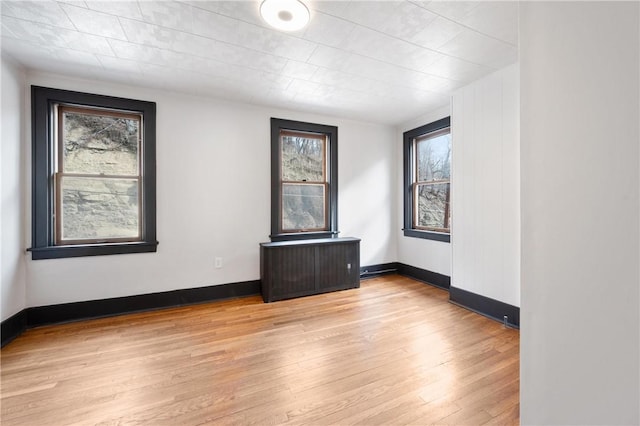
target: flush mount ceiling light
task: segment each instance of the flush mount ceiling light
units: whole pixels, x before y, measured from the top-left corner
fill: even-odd
[[[301,29],[306,26],[310,19],[310,13],[306,6],[299,0],[264,0],[260,7],[260,13],[262,17],[268,24],[277,29],[284,31],[295,31]]]

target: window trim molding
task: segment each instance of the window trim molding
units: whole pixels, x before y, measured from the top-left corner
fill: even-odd
[[[451,121],[449,116],[411,130],[407,131],[403,133],[403,181],[404,223],[403,232],[405,237],[410,237],[426,239],[450,243],[451,234],[449,233],[417,229],[413,228],[413,217],[414,213],[413,198],[413,183],[414,165],[412,159],[413,155],[413,140],[417,137],[451,127]]]
[[[335,237],[338,233],[338,217],[337,213],[338,197],[338,128],[333,126],[282,119],[272,117],[270,121],[271,125],[271,231],[270,238],[271,242]],[[327,210],[328,218],[328,231],[305,231],[290,233],[280,233],[281,207],[280,171],[281,167],[280,150],[280,130],[296,132],[322,133],[327,135],[328,162],[329,172],[327,176],[329,193]]]
[[[27,250],[31,252],[32,260],[130,253],[151,252],[157,251],[156,228],[156,103],[151,102],[36,86],[31,86],[32,165],[32,247]],[[98,243],[63,245],[55,245],[53,216],[55,208],[52,176],[55,170],[53,161],[55,147],[52,142],[54,125],[53,105],[59,103],[139,113],[143,115],[143,129],[144,139],[142,153],[143,175],[142,212],[142,241],[115,243]]]

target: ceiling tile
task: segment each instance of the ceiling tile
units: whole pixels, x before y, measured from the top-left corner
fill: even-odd
[[[349,37],[356,25],[348,21],[341,19],[322,13],[316,13],[304,33],[303,38],[307,40],[325,45],[337,47],[341,46]]]
[[[234,75],[245,71],[248,68],[231,64],[208,58],[192,56],[190,61],[195,71],[207,75],[221,77]]]
[[[237,20],[226,16],[203,9],[199,9],[194,7],[192,11],[193,17],[193,33],[210,38],[225,41],[233,40],[237,37],[234,33],[239,31],[237,27],[239,23]]]
[[[74,76],[81,76],[83,72],[89,71],[93,68],[102,68],[102,67],[96,56],[90,53],[67,49],[45,44],[34,44],[29,42],[16,39],[3,39],[2,46],[2,50],[15,58],[20,58],[26,66],[36,69],[46,69],[50,72],[73,71]]]
[[[381,31],[394,36],[405,39],[411,39],[414,35],[418,34],[434,20],[439,16],[410,2],[400,2],[400,4],[393,8],[390,12],[386,20],[378,27]]]
[[[138,44],[167,49],[172,49],[184,38],[185,34],[176,30],[165,28],[155,25],[130,19],[119,18],[122,27],[126,36],[125,40]]]
[[[247,90],[255,91],[272,89],[281,90],[286,90],[295,79],[289,77],[285,77],[276,73],[269,73],[257,70],[241,67],[236,67],[237,69],[232,73],[226,73],[222,77],[229,79],[242,84]]]
[[[193,8],[188,4],[176,2],[164,1],[140,1],[138,4],[144,21],[159,26],[187,32],[193,32]]]
[[[381,61],[416,70],[423,70],[431,63],[440,58],[438,53],[392,37],[364,27],[356,27],[351,36],[347,42],[345,42],[342,48],[357,54],[380,60]]]
[[[302,80],[294,79],[286,90],[294,92],[298,94],[312,95],[320,88],[321,84],[313,82]]]
[[[138,1],[103,1],[91,0],[86,3],[88,8],[96,11],[119,16],[125,16],[132,19],[139,20],[143,20],[142,14],[139,5]]]
[[[342,0],[334,1],[331,0],[327,1],[315,1],[310,4],[311,9],[316,11],[335,16],[344,16],[345,11],[349,6],[350,0]]]
[[[431,73],[434,75],[465,83],[471,82],[493,71],[493,69],[482,65],[474,64],[454,57],[446,56],[431,65]]]
[[[21,19],[27,21],[51,25],[62,28],[75,29],[74,25],[57,3],[52,1],[2,1],[0,4],[1,12],[3,17],[12,17]]]
[[[118,39],[127,40],[117,17],[108,14],[66,4],[59,5],[65,12],[74,25],[80,32]]]
[[[518,42],[518,2],[512,1],[489,1],[482,3],[462,18],[461,23],[482,33],[501,40],[516,46]]]
[[[294,78],[306,80],[310,80],[319,68],[317,66],[307,63],[290,60],[288,60],[282,71],[283,75]]]
[[[99,55],[95,55],[105,70],[133,73],[137,74],[140,73],[140,63],[136,60],[125,59],[117,57]]]
[[[252,27],[240,32],[238,44],[264,52],[283,57],[300,61],[306,61],[314,51],[316,44],[299,38],[284,34],[280,32],[255,26],[251,24],[243,24]]]
[[[33,44],[46,46],[49,45],[84,52],[113,56],[113,52],[110,47],[105,38],[88,34],[83,34],[73,31],[39,23],[25,22],[21,20],[7,17],[2,18],[3,29],[9,29],[14,37]]]
[[[206,57],[230,64],[242,66],[253,69],[259,69],[268,72],[281,72],[288,60],[285,58],[264,53],[243,47],[217,41],[193,35],[185,35],[179,42],[177,50],[196,56]]]
[[[59,60],[63,62],[78,64],[88,67],[93,67],[102,68],[101,64],[98,60],[95,55],[90,53],[69,49],[59,49],[56,53]]]
[[[28,66],[31,66],[37,69],[38,68],[32,64],[45,64],[56,57],[56,51],[60,49],[48,44],[36,44],[15,38],[2,38],[2,52],[7,53],[13,57],[20,58],[23,63]]]
[[[410,37],[411,41],[421,46],[428,48],[437,50],[441,46],[454,38],[466,28],[463,26],[446,18],[438,17],[432,21],[418,32]]]
[[[417,86],[422,90],[424,90],[437,93],[446,94],[450,93],[459,87],[461,87],[461,83],[457,81],[433,75],[429,75],[422,79]]]
[[[345,18],[371,29],[396,37],[405,39],[409,38],[418,33],[433,20],[436,19],[437,15],[413,3],[401,1],[355,1],[350,2],[344,13]]]
[[[397,1],[368,1],[355,1],[349,2],[341,13],[341,16],[353,22],[366,27],[379,30],[384,25],[390,25],[386,23],[387,18],[393,15],[396,8],[401,6],[402,3]]]
[[[346,60],[352,55],[349,52],[336,48],[320,45],[318,45],[308,60],[307,63],[327,68],[340,69],[344,68]]]
[[[16,35],[4,21],[7,18],[4,18],[2,23],[1,24],[1,34],[3,38],[7,38],[18,39],[18,35]]]
[[[440,47],[439,51],[448,55],[471,62],[484,65],[495,68],[513,63],[517,60],[517,50],[514,46],[487,36],[472,30],[467,29],[446,44]]]
[[[228,17],[202,10],[195,10],[194,15],[194,33],[209,38],[279,56],[304,62],[312,54],[316,44],[287,34],[262,27],[257,25],[239,21]]]
[[[262,19],[259,13],[260,1],[209,1],[195,0],[193,1],[187,1],[187,3],[194,7],[194,14],[199,9],[209,11],[245,22],[268,27],[268,26]]]
[[[110,39],[109,43],[118,58],[136,60],[144,64],[152,64],[159,65],[170,68],[187,69],[191,69],[191,56],[169,50],[146,46],[118,40]]]
[[[468,14],[476,8],[483,2],[479,1],[441,1],[437,0],[435,1],[421,1],[417,3],[434,13],[455,21],[459,20]]]
[[[356,91],[363,91],[365,92],[373,89],[381,83],[371,79],[360,76],[355,74],[351,74],[336,70],[320,68],[312,78],[313,81],[329,86],[348,89]]]
[[[57,0],[58,3],[70,4],[71,5],[84,8],[88,8],[87,4],[88,3],[82,0]]]
[[[349,55],[344,59],[343,70],[350,73],[373,79],[374,80],[402,86],[414,87],[424,80],[427,76],[427,74],[400,67],[389,63],[381,62],[377,60],[357,55]]]

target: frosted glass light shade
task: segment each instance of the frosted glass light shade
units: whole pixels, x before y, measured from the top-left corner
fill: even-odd
[[[264,0],[260,7],[260,13],[262,17],[268,24],[277,29],[284,31],[295,31],[304,28],[308,23],[310,19],[310,13],[306,6],[299,0]]]

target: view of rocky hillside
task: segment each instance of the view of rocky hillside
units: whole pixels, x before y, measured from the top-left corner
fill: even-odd
[[[130,238],[138,235],[139,206],[138,197],[138,157],[139,121],[129,118],[83,114],[75,112],[64,112],[63,170],[65,174],[61,181],[62,201],[62,237],[66,240],[117,238]],[[72,176],[80,173],[84,176]]]
[[[442,183],[424,184],[418,185],[418,198],[417,225],[421,227],[442,229],[450,226],[450,211],[449,207],[450,195],[450,185],[449,181],[451,169],[451,138],[449,133],[430,139],[417,142],[417,168],[418,182],[446,181]]]
[[[441,229],[445,228],[445,215],[449,214],[446,225],[451,226],[450,213],[447,200],[449,196],[449,192],[450,184],[439,184],[421,185],[418,190],[418,226],[433,229]]]
[[[325,209],[324,200],[325,184],[284,184],[282,192],[283,214],[283,229],[287,230],[308,229],[325,229]],[[282,179],[286,181],[309,182],[324,182],[323,170],[325,159],[325,153],[324,140],[320,139],[285,136],[282,140]]]

